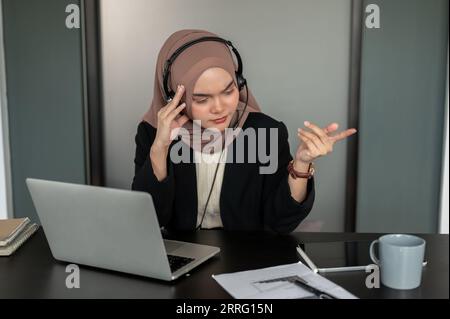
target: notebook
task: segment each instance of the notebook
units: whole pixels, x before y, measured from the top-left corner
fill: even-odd
[[[16,236],[14,240],[7,245],[5,246],[0,246],[0,256],[9,256],[15,252],[32,234],[34,234],[39,227],[38,225],[33,223],[33,224],[28,223],[24,230]]]
[[[8,219],[4,220],[0,220],[0,247],[6,246],[13,241],[30,222],[30,220],[27,216],[26,218]]]

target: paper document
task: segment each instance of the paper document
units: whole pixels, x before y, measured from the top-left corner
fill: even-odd
[[[341,299],[356,299],[357,297],[320,275],[315,273],[305,265],[300,262],[298,263],[290,264],[266,268],[225,274],[215,275],[212,276],[230,295],[237,299],[283,299],[306,298],[313,298],[317,295],[286,279],[296,275],[306,282],[311,286],[335,297]]]

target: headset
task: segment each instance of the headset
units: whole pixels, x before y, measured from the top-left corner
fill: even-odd
[[[219,37],[214,37],[210,36],[208,37],[202,37],[191,41],[186,43],[177,49],[165,63],[163,73],[163,83],[164,97],[167,103],[171,101],[175,95],[175,92],[169,87],[168,83],[171,72],[170,68],[177,57],[185,50],[191,46],[201,42],[210,41],[214,41],[223,43],[229,46],[234,53],[236,57],[238,64],[238,68],[235,72],[236,76],[238,89],[241,91],[247,82],[243,75],[243,67],[241,58],[239,53],[235,47],[233,46],[232,42]]]
[[[237,120],[233,127],[234,130],[238,125],[247,107],[248,101],[248,91],[247,80],[243,76],[243,66],[241,57],[237,49],[233,45],[231,41],[219,37],[209,36],[199,38],[186,43],[177,49],[164,64],[163,75],[163,89],[164,98],[167,103],[171,102],[176,93],[170,88],[168,84],[171,72],[171,67],[176,58],[186,49],[195,44],[207,41],[214,41],[223,43],[229,47],[236,57],[238,65],[237,69],[235,72],[238,90],[241,91],[245,86],[246,92],[246,103],[243,112],[239,115]],[[220,162],[224,150],[223,146],[222,149],[218,164],[217,164],[212,184],[205,206],[199,226],[195,227],[197,231],[201,226],[205,216],[208,203],[210,199],[216,178]]]

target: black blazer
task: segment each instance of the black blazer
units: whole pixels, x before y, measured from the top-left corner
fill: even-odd
[[[285,124],[274,119],[265,114],[252,112],[247,118],[243,126],[244,130],[250,127],[257,131],[256,137],[260,135],[261,130],[267,130],[266,137],[270,128],[278,128],[278,165],[275,174],[260,174],[259,167],[269,165],[260,162],[256,155],[257,163],[249,163],[247,154],[244,163],[226,161],[220,197],[220,212],[224,229],[231,230],[270,230],[280,233],[288,233],[294,230],[308,214],[312,208],[315,195],[313,178],[309,179],[307,185],[307,196],[301,204],[293,199],[290,193],[287,168],[289,162],[292,158],[288,141],[288,132]],[[135,139],[136,145],[135,160],[135,174],[132,184],[132,190],[149,192],[153,199],[160,226],[164,226],[168,229],[183,230],[195,230],[197,221],[197,199],[196,168],[193,160],[193,150],[186,146],[191,159],[190,163],[173,163],[168,155],[167,160],[168,176],[163,180],[159,182],[153,172],[149,154],[150,149],[156,134],[156,129],[146,122],[141,122],[138,126]],[[229,147],[233,147],[233,152],[228,151],[228,156],[236,157],[236,142],[245,136],[240,133]],[[270,153],[270,139],[266,140],[266,154]],[[169,153],[171,149],[178,140],[173,140],[170,146]],[[249,145],[248,140],[244,140],[245,146]]]

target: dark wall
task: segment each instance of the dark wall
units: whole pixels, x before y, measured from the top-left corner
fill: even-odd
[[[68,14],[65,10],[68,4],[80,4],[79,0],[3,0],[4,44],[5,51],[10,143],[14,217],[28,216],[37,222],[38,219],[25,183],[25,178],[30,177],[79,183],[86,183],[84,119],[82,44],[81,29],[66,29],[65,21]]]

